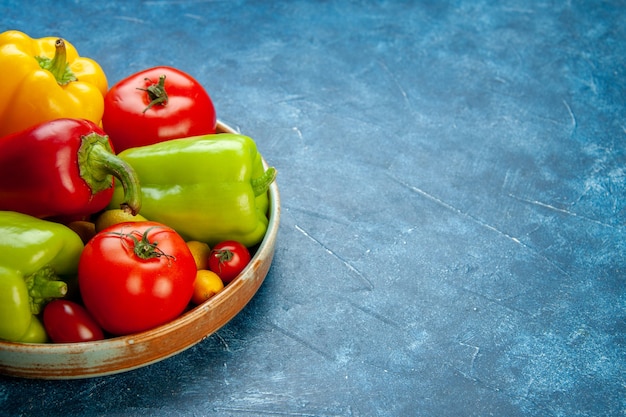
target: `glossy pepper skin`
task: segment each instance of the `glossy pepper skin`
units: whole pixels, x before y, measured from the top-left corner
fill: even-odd
[[[4,137],[0,138],[0,210],[16,211],[42,218],[55,216],[60,217],[88,215],[107,207],[113,193],[113,178],[117,177],[122,186],[126,190],[125,197],[120,203],[123,208],[136,214],[141,204],[141,197],[136,175],[130,166],[114,154],[107,136],[100,128],[90,121],[75,119],[56,119]]]
[[[84,246],[79,236],[69,228],[61,224],[40,219],[21,213],[0,210],[0,339],[24,342],[45,342],[46,336],[40,321],[34,315],[40,313],[44,305],[51,299],[62,297],[67,293],[67,285],[62,279],[76,274],[80,257]]]
[[[150,220],[165,224],[173,228],[187,240],[196,240],[213,245],[224,240],[236,240],[249,247],[259,243],[265,234],[268,223],[267,213],[269,202],[267,190],[276,177],[276,170],[272,167],[265,169],[262,157],[252,139],[246,136],[227,133],[216,134],[171,140],[147,146],[128,149],[117,155],[135,169],[139,177],[142,195],[142,207],[140,214]],[[116,186],[110,207],[115,207],[122,200],[122,190]]]
[[[62,39],[51,37],[34,39],[19,31],[12,30],[0,33],[0,77],[2,84],[0,91],[0,137],[23,130],[33,125],[58,118],[83,118],[100,124],[104,110],[104,99],[108,86],[106,76],[97,62],[89,58],[79,56],[74,46]]]

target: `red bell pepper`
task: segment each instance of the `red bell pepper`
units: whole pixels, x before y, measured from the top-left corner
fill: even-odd
[[[88,120],[64,118],[46,122],[33,126],[25,130],[0,138],[0,210],[15,211],[42,218],[49,217],[82,216],[94,213],[107,207],[113,195],[114,176],[120,180],[125,192],[121,208],[134,214],[139,211],[141,204],[141,193],[137,176],[132,167],[115,155],[108,137],[97,125]]]

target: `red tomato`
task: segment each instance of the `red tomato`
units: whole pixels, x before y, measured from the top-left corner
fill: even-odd
[[[123,335],[147,330],[172,320],[182,313],[190,301],[193,291],[197,268],[192,254],[182,237],[171,228],[156,222],[143,221],[120,223],[109,227],[96,234],[85,246],[79,262],[78,276],[80,292],[85,306],[102,328],[115,335]]]
[[[225,284],[231,281],[247,266],[251,259],[251,256],[247,248],[241,243],[234,241],[224,241],[215,245],[211,251],[209,258],[209,269],[218,275]]]
[[[70,343],[94,341],[104,339],[103,331],[85,309],[80,305],[72,301],[61,299],[56,299],[48,303],[43,310],[43,322],[45,330],[52,342],[57,343]]]
[[[175,68],[162,66],[144,70],[117,82],[107,93],[104,100],[103,128],[109,136],[114,148],[117,153],[131,147],[143,146],[166,140],[185,137],[215,133],[216,125],[216,114],[212,100],[201,84],[189,75]]]

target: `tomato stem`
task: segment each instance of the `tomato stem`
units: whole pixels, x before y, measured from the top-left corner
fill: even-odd
[[[150,242],[148,236],[149,232],[157,226],[153,226],[145,230],[143,234],[141,234],[141,239],[139,239],[135,236],[140,233],[137,231],[132,231],[128,233],[114,232],[110,233],[132,240],[133,244],[132,248],[135,255],[141,259],[147,260],[161,257],[162,256],[169,258],[175,258],[172,256],[167,254],[160,249],[157,241]]]
[[[168,100],[168,96],[164,86],[166,75],[160,75],[158,83],[154,83],[146,88],[136,88],[142,91],[146,91],[150,100],[151,100],[147,107],[141,112],[144,113],[149,109],[154,106],[158,104],[165,105]],[[150,81],[147,77],[145,81]]]
[[[231,260],[234,256],[232,251],[227,249],[223,249],[225,250],[216,250],[215,252],[221,264],[222,263],[227,262]]]

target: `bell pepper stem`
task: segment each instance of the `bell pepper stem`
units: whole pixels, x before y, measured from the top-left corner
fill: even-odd
[[[35,57],[39,63],[40,67],[52,73],[59,85],[66,85],[73,81],[77,81],[77,78],[72,71],[67,61],[67,53],[64,40],[59,38],[55,42],[55,53],[54,58],[51,59],[46,57]]]
[[[67,284],[59,280],[58,276],[51,267],[44,267],[33,274],[24,278],[29,294],[29,301],[32,314],[39,314],[46,303],[53,298],[60,298],[66,295],[68,290]]]
[[[82,137],[82,142],[79,151],[79,162],[80,174],[83,179],[91,189],[93,194],[108,188],[112,187],[111,175],[119,179],[124,190],[124,199],[120,206],[121,209],[134,215],[138,213],[141,207],[141,193],[139,181],[137,175],[134,170],[130,165],[113,153],[108,137],[100,135],[96,133],[92,133]]]
[[[270,184],[275,180],[277,173],[276,169],[273,167],[269,167],[264,173],[263,175],[250,181],[256,198],[257,197],[268,191]]]

